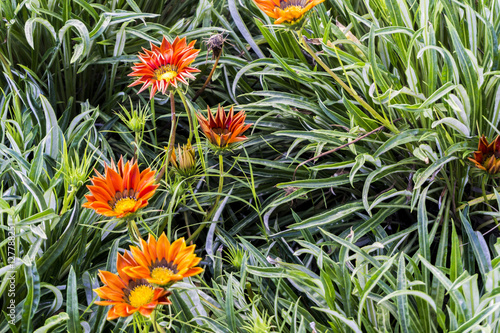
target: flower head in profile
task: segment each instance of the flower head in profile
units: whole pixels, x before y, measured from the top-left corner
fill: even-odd
[[[133,260],[127,252],[124,257],[118,253],[117,267],[118,275],[107,271],[99,271],[99,276],[104,286],[93,290],[98,294],[102,301],[96,301],[95,303],[102,306],[113,305],[108,314],[106,319],[111,320],[121,317],[127,317],[137,312],[148,318],[157,305],[167,305],[172,303],[168,299],[170,292],[162,288],[156,287],[149,283],[144,279],[136,279],[132,278],[125,273],[123,268],[133,264]]]
[[[195,245],[186,246],[184,238],[177,239],[171,245],[164,232],[157,241],[151,233],[149,236],[148,241],[140,240],[140,247],[130,246],[133,259],[133,263],[123,269],[126,274],[137,279],[144,279],[150,283],[161,286],[168,286],[187,277],[197,275],[203,271],[203,269],[195,266],[202,260],[194,254]]]
[[[96,171],[97,176],[91,179],[92,185],[87,187],[92,194],[85,196],[89,202],[84,203],[82,207],[93,209],[97,213],[105,216],[121,218],[136,212],[148,204],[148,199],[152,197],[158,187],[155,183],[155,176],[156,172],[148,168],[140,172],[137,162],[133,160],[124,163],[122,157],[116,166],[113,161],[110,166],[105,165],[105,174],[104,176]]]
[[[195,41],[191,41],[188,46],[185,38],[180,39],[177,36],[171,44],[164,36],[161,45],[157,46],[151,43],[151,50],[147,50],[143,48],[144,53],[139,53],[138,56],[141,62],[135,63],[129,76],[138,77],[129,87],[142,84],[139,93],[151,86],[150,95],[151,99],[158,90],[165,94],[170,86],[177,88],[178,81],[188,85],[187,78],[192,79],[196,78],[190,73],[199,72],[199,70],[188,66],[195,60],[200,50],[194,48]]]
[[[304,17],[307,12],[315,6],[323,2],[325,0],[254,0],[257,6],[270,17],[275,19],[274,24],[280,24],[284,23],[290,25],[294,25],[300,22]]]
[[[231,107],[228,114],[225,113],[224,108],[219,105],[215,117],[213,115],[209,107],[208,110],[208,120],[202,114],[197,114],[198,121],[204,134],[213,145],[220,148],[227,148],[230,144],[243,141],[248,138],[242,134],[252,125],[250,124],[245,124],[246,115],[244,111],[241,111],[234,115],[233,107]]]
[[[168,159],[180,176],[189,177],[195,174],[197,170],[197,165],[195,157],[195,151],[191,144],[189,140],[186,145],[178,145],[178,149],[173,149],[171,155]]]
[[[497,174],[500,170],[500,136],[497,136],[496,139],[489,143],[484,135],[479,140],[478,150],[473,153],[474,157],[468,159],[475,164],[476,167],[491,174]]]

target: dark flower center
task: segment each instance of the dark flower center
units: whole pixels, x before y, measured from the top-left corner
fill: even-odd
[[[160,262],[157,258],[155,262],[152,262],[150,266],[149,267],[150,271],[152,271],[158,268],[162,268],[170,270],[173,274],[177,274],[179,272],[177,268],[177,264],[175,264],[172,262],[167,262],[165,258],[163,258]]]
[[[226,128],[213,128],[212,131],[217,134],[220,135],[229,133],[229,130]]]
[[[109,201],[108,202],[109,205],[114,211],[116,207],[121,201],[122,204],[130,202],[136,202],[137,200],[137,192],[134,191],[134,189],[126,189],[122,192],[116,192],[114,198],[113,198]]]

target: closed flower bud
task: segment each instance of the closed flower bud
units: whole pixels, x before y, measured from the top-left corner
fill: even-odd
[[[127,127],[131,131],[135,133],[142,133],[144,130],[146,122],[150,119],[150,116],[148,106],[134,108],[132,101],[130,99],[130,110],[121,105],[122,112],[116,114]]]
[[[189,140],[186,145],[178,145],[177,149],[173,149],[173,150],[169,158],[170,163],[172,163],[178,174],[184,177],[189,177],[197,173],[197,164],[195,156],[195,152]]]

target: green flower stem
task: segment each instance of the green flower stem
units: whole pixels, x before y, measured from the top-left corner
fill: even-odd
[[[198,124],[197,118],[191,114],[191,112],[195,113],[196,111],[190,107],[190,105],[187,101],[184,93],[178,88],[178,92],[180,96],[188,116],[189,126],[189,140],[193,145],[193,141],[192,139],[194,134],[196,145],[203,170],[206,170],[206,164],[203,153],[201,141],[199,134],[197,130]]]
[[[177,89],[178,93],[182,101],[188,117],[189,127],[189,141],[192,142],[192,138],[194,133],[194,129],[193,118],[191,113],[191,109],[188,104],[184,94],[180,89]]]
[[[171,155],[174,148],[174,145],[176,133],[176,121],[175,106],[174,91],[170,91],[171,114],[171,128],[169,140],[164,165],[159,174],[157,180],[161,179],[162,175],[165,174],[165,180],[168,184],[168,171],[169,159]]]
[[[204,211],[196,197],[194,190],[191,183],[188,183],[189,189],[192,195],[194,201],[200,212],[203,212],[201,213],[206,214],[206,212]]]
[[[252,301],[253,301],[255,296],[252,289],[251,284],[250,282],[246,282],[245,285],[248,295],[249,299]]]
[[[63,200],[63,206],[61,210],[59,215],[62,216],[68,209],[72,202],[76,191],[74,190],[72,190],[68,193],[70,194],[65,195],[64,199]],[[68,192],[67,190],[66,193]]]
[[[183,213],[183,214],[187,231],[188,238],[192,237],[191,236],[191,232],[189,227],[189,223],[187,211],[185,209]],[[185,198],[185,196],[183,196],[182,201],[184,206],[187,206]]]
[[[222,154],[219,154],[219,169],[220,173],[219,178],[219,183],[218,192],[217,196],[216,201],[210,212],[207,215],[204,221],[204,222],[208,222],[213,216],[218,206],[223,188],[224,179],[224,175],[223,158]],[[187,240],[186,243],[196,240],[197,237],[205,227],[208,223],[204,223],[199,226]]]
[[[467,205],[469,206],[473,206],[479,204],[483,202],[487,202],[491,200],[494,200],[496,196],[495,193],[491,193],[493,194],[484,195],[482,196],[469,201],[457,207],[457,211],[463,210]]]
[[[223,156],[222,154],[219,154],[219,172],[220,170],[219,181],[218,194],[216,198],[216,201],[212,210],[209,215],[210,217],[211,218],[213,214],[214,214],[220,200],[221,194],[223,189],[224,175]]]
[[[139,244],[140,244],[141,235],[137,226],[137,225],[133,219],[128,221],[127,222],[127,226],[131,240],[136,243]]]
[[[489,178],[487,174],[485,174],[482,178],[481,186],[483,198],[486,199],[483,201],[487,202],[488,201],[486,195],[487,197],[486,186],[487,181],[488,183],[488,178]]]
[[[154,140],[153,145],[156,146],[157,146],[157,137],[156,126],[156,122],[154,100],[154,96],[150,99],[151,105],[151,109],[153,128],[153,132]]]
[[[399,133],[399,131],[390,121],[383,117],[365,101],[353,90],[347,85],[326,65],[315,53],[309,46],[302,35],[300,31],[298,33],[299,43],[314,59],[334,80],[338,83],[359,103],[375,118],[380,121],[383,125],[389,129],[394,133]]]
[[[490,179],[489,174],[485,174],[487,175],[484,175],[481,185],[482,192],[485,203],[488,201],[486,189],[486,185]],[[492,218],[498,227],[500,227],[498,220],[497,221],[496,217],[492,216]],[[490,205],[486,205],[488,211],[492,212],[493,211]],[[494,192],[493,194],[495,194]]]
[[[138,329],[139,333],[145,333],[146,331],[146,327],[142,327],[145,326],[142,322],[141,317],[142,316],[139,312],[135,312],[133,315],[133,319],[134,333],[137,332]]]
[[[208,223],[205,220],[192,234],[186,241],[187,244],[189,244],[194,241],[195,241],[198,236]]]
[[[135,138],[134,157],[137,161],[138,159],[139,142],[139,133],[137,132],[135,132]]]
[[[149,234],[155,234],[149,227],[147,223],[146,223],[142,217],[143,216],[139,216],[140,223],[142,223],[143,227],[146,229]]]
[[[486,195],[484,179],[482,185],[482,196],[479,197],[466,202],[458,207],[457,206],[457,211],[463,210],[466,206],[470,207],[485,202],[485,203],[491,200],[495,200],[496,199],[496,195],[495,193],[487,194]],[[497,191],[500,191],[500,188],[497,188]],[[488,177],[489,179],[489,174]]]
[[[157,309],[155,308],[152,313],[151,315],[151,319],[150,319],[153,326],[154,332],[157,333],[165,333],[165,332],[161,326],[157,323],[156,318],[157,317],[156,314]]]

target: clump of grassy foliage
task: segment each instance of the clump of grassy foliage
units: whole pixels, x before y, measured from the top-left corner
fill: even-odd
[[[114,271],[116,256],[131,244],[124,226],[82,208],[89,174],[123,155],[131,157],[137,154],[141,164],[158,169],[165,163],[172,118],[169,96],[155,95],[153,116],[147,92],[137,95],[127,75],[141,48],[176,35],[198,40],[196,47],[202,50],[194,64],[201,71],[185,90],[186,104],[175,98],[177,117],[176,142],[185,143],[190,134],[186,107],[201,113],[220,104],[246,111],[247,121],[254,124],[248,140],[220,160],[207,145],[196,142],[197,157],[204,162],[200,172],[185,179],[168,170],[138,227],[143,237],[149,230],[195,241],[204,274],[178,284],[157,322],[172,332],[496,332],[499,328],[500,249],[498,223],[500,201],[497,178],[480,170],[468,160],[482,134],[493,140],[500,132],[500,50],[498,45],[500,4],[495,1],[328,0],[312,9],[300,34],[276,25],[250,0],[235,0],[19,1],[0,2],[0,122],[1,186],[0,242],[2,311],[0,332],[134,332],[132,317],[106,322],[106,308],[94,305],[98,270]],[[220,32],[226,40],[221,56],[214,58],[203,41]],[[122,108],[140,111],[146,123],[135,132],[129,129]],[[8,316],[10,274],[15,274],[15,323]],[[217,63],[207,87],[194,98]],[[15,240],[8,240],[9,226],[15,225]],[[11,245],[16,255],[11,265]]]

